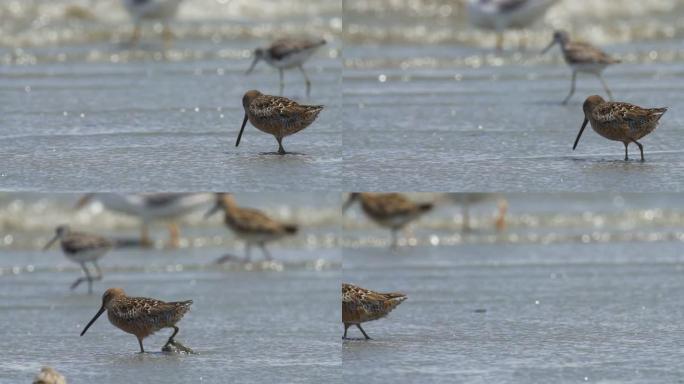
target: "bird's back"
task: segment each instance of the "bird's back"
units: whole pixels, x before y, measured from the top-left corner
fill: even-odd
[[[353,324],[376,320],[384,317],[400,304],[406,299],[406,294],[396,292],[388,293],[379,293],[350,284],[342,283],[342,319],[344,323]]]
[[[117,300],[108,310],[108,317],[111,323],[126,332],[130,333],[143,337],[147,336],[163,328],[175,325],[189,310],[193,302],[192,300],[177,302],[166,302],[150,298],[140,297],[124,297]]]

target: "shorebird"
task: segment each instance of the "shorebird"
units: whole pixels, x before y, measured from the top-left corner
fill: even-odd
[[[125,332],[135,335],[138,340],[141,354],[145,352],[143,346],[143,339],[164,328],[173,328],[174,331],[165,344],[164,348],[170,345],[176,345],[174,338],[180,330],[176,325],[189,310],[193,300],[177,302],[166,302],[154,299],[142,297],[128,297],[122,288],[108,288],[103,295],[102,304],[99,310],[86,326],[80,335],[83,336],[89,328],[102,314],[106,310],[110,323]]]
[[[407,298],[405,294],[396,292],[392,293],[381,293],[362,288],[351,284],[342,283],[342,321],[344,325],[344,332],[343,339],[347,339],[347,330],[352,325],[356,325],[367,340],[371,339],[361,327],[361,323],[380,319],[386,316]]]
[[[450,193],[446,196],[454,202],[462,206],[462,232],[468,232],[472,230],[470,222],[470,209],[471,205],[480,203],[491,199],[492,200],[498,197],[496,194],[488,193]],[[498,198],[498,212],[494,224],[497,231],[502,231],[506,229],[506,215],[508,208],[508,203],[506,199],[502,198]]]
[[[628,144],[634,142],[639,148],[642,162],[644,161],[643,146],[637,140],[647,135],[656,129],[660,119],[668,108],[643,108],[639,106],[622,102],[607,102],[600,96],[594,95],[587,98],[583,105],[585,118],[573,146],[574,151],[586,126],[589,122],[596,133],[610,140],[623,142],[625,149],[625,161],[628,161]]]
[[[192,212],[211,203],[214,195],[207,193],[200,194],[178,193],[132,194],[127,195],[107,193],[92,193],[84,195],[78,202],[76,208],[81,208],[93,200],[98,200],[108,209],[140,218],[142,222],[141,231],[141,245],[148,246],[153,244],[149,237],[149,225],[153,222],[163,221],[168,223],[170,235],[169,246],[174,248],[179,246],[180,238],[180,231],[175,221]]]
[[[469,0],[468,9],[469,19],[472,24],[478,27],[496,31],[497,35],[496,47],[498,52],[503,49],[503,34],[506,29],[523,29],[534,23],[538,19],[543,16],[546,12],[557,0]]]
[[[238,147],[245,127],[248,120],[255,127],[261,131],[273,135],[279,144],[278,154],[282,155],[286,154],[282,142],[283,138],[296,133],[308,127],[318,116],[324,106],[320,105],[301,105],[292,100],[283,97],[266,95],[256,90],[252,90],[245,93],[242,101],[245,112],[244,118],[235,146]]]
[[[55,370],[49,367],[43,367],[39,373],[34,379],[33,384],[67,384],[65,377]]]
[[[541,52],[544,54],[553,47],[556,43],[560,45],[562,51],[566,62],[572,69],[572,79],[571,88],[569,93],[562,103],[566,105],[575,92],[576,80],[578,72],[592,74],[598,77],[610,99],[612,100],[612,94],[602,76],[603,70],[610,65],[620,63],[620,60],[611,57],[603,51],[588,43],[576,41],[571,41],[567,32],[563,31],[555,31],[551,43]]]
[[[220,210],[224,210],[224,222],[237,236],[246,243],[246,255],[245,260],[250,262],[251,248],[254,245],[259,247],[267,260],[273,260],[266,248],[266,244],[297,233],[298,229],[297,225],[279,222],[269,217],[260,211],[253,209],[238,207],[232,195],[225,193],[218,193],[216,196],[216,204],[205,215],[206,219]],[[230,256],[225,256],[217,260],[217,263],[222,263],[230,259]]]
[[[342,209],[344,213],[356,200],[360,201],[363,212],[378,225],[391,229],[392,241],[391,248],[396,248],[398,244],[397,232],[403,228],[408,224],[433,208],[433,203],[416,203],[411,201],[401,194],[395,193],[379,194],[381,193],[351,193],[348,199],[344,204]]]
[[[284,38],[274,41],[269,47],[261,48],[257,48],[254,52],[254,58],[246,74],[249,75],[260,60],[263,60],[271,66],[279,70],[280,80],[280,95],[283,95],[284,85],[284,70],[294,68],[298,68],[303,75],[306,83],[306,93],[308,98],[310,94],[311,83],[302,65],[322,46],[326,44],[325,39],[304,39]]]
[[[45,245],[44,250],[48,249],[59,239],[62,250],[67,258],[79,264],[85,273],[85,277],[78,278],[70,287],[73,290],[84,281],[88,281],[88,292],[92,294],[92,284],[94,280],[101,280],[103,276],[97,262],[101,258],[110,250],[113,248],[113,242],[103,237],[96,235],[71,231],[68,225],[61,225],[56,228],[54,237]],[[95,276],[92,277],[86,265],[89,261],[94,267],[96,272]]]
[[[125,8],[128,12],[133,20],[134,28],[130,42],[130,46],[135,46],[140,39],[142,22],[146,20],[159,21],[162,25],[162,36],[166,45],[170,43],[173,37],[170,27],[171,20],[176,16],[180,4],[183,0],[122,0]]]

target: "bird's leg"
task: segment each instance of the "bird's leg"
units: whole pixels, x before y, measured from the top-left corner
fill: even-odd
[[[462,207],[462,232],[470,232],[471,230],[470,222],[469,209],[469,203],[465,200]]]
[[[642,162],[645,161],[643,151],[643,145],[635,140],[632,140],[632,142],[633,142],[638,146],[640,151],[641,159]]]
[[[398,249],[398,233],[397,229],[393,228],[391,230],[391,241],[390,248],[391,250],[395,250]]]
[[[571,83],[571,89],[568,95],[564,100],[562,103],[563,105],[567,104],[571,97],[574,95],[576,84],[577,71],[573,71]]]
[[[272,260],[272,256],[271,255],[267,249],[265,243],[261,243],[260,246],[261,249],[266,259],[266,260],[270,261]]]
[[[163,23],[162,36],[164,43],[164,47],[165,49],[169,49],[173,40],[174,35],[173,34],[168,24],[169,23]]]
[[[174,331],[167,341],[165,345],[165,347],[174,342],[174,338],[179,331],[179,328],[176,326],[172,326],[174,329]]]
[[[88,281],[89,285],[89,293],[92,293],[92,280],[90,276],[89,272],[84,262],[80,264],[86,276],[84,277],[80,277],[74,281],[69,289],[73,290],[80,285],[83,281]]]
[[[251,245],[248,241],[246,244],[245,255],[245,260],[246,262],[250,262],[251,260]]]
[[[141,337],[137,337],[139,343],[140,349],[140,353],[144,353],[145,352],[143,346],[143,339]]]
[[[305,71],[302,65],[299,65],[298,67],[302,73],[305,79],[306,87],[306,92],[307,98],[310,96],[311,84],[310,80]]]
[[[91,262],[95,268],[97,275],[93,277],[93,280],[102,280],[103,276],[102,272],[96,260],[95,260]]]
[[[503,32],[497,32],[496,47],[497,54],[498,53],[502,53],[503,51],[503,43],[504,39]]]
[[[623,145],[624,143],[625,151],[625,156],[624,160],[627,161],[628,161],[628,142],[624,142]]]
[[[518,47],[519,51],[524,52],[527,50],[527,46],[528,42],[527,33],[523,31],[522,30],[519,40],[519,45]]]
[[[342,339],[347,339],[347,332],[350,325],[346,323],[344,323],[344,333]]]
[[[172,222],[168,224],[169,233],[170,235],[168,247],[171,248],[178,248],[180,244],[180,230],[176,222]]]
[[[279,95],[282,96],[284,91],[284,71],[283,69],[279,69],[279,91]]]
[[[136,47],[140,39],[141,33],[141,27],[139,22],[135,22],[134,27],[131,38],[129,43],[130,47]]]
[[[356,325],[360,331],[361,331],[364,336],[366,340],[370,340],[371,339],[366,333],[363,329],[360,324],[356,324]]]
[[[613,101],[613,98],[612,93],[608,87],[607,84],[603,78],[601,73],[598,73],[597,76],[602,84],[608,96],[610,101]]]
[[[282,138],[276,137],[276,139],[279,145],[278,154],[281,155],[285,155],[286,153],[282,144]]]
[[[140,242],[142,247],[150,247],[154,244],[153,243],[149,237],[149,228],[147,223],[143,223],[141,227],[141,229]]]

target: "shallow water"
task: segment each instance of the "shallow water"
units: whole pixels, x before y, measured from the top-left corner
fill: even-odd
[[[343,88],[345,122],[343,180],[349,190],[481,191],[681,191],[684,165],[682,133],[684,99],[681,79],[684,68],[680,29],[672,29],[684,18],[684,9],[679,2],[630,2],[638,12],[627,9],[617,18],[608,7],[596,10],[590,1],[564,2],[551,10],[545,19],[524,34],[529,40],[529,50],[520,53],[515,47],[516,33],[511,34],[506,52],[500,56],[491,51],[493,35],[470,27],[457,7],[452,9],[450,1],[414,2],[425,6],[394,8],[391,1],[381,2],[393,10],[383,24],[376,24],[362,2],[352,2],[345,10],[345,64]],[[576,93],[568,106],[559,105],[570,89],[570,71],[561,58],[557,47],[544,57],[537,54],[550,39],[553,27],[566,28],[572,34],[600,45],[624,62],[606,70],[604,76],[616,99],[646,106],[670,106],[657,131],[643,139],[646,163],[639,163],[637,146],[630,147],[632,161],[625,163],[623,144],[603,139],[591,130],[586,131],[575,152],[572,145],[583,119],[581,104],[587,95],[604,93],[598,79],[580,74]],[[437,16],[442,5],[451,9],[444,18]]]
[[[353,340],[342,343],[343,377],[345,382],[458,382],[479,383],[506,382],[582,382],[659,383],[680,382],[684,369],[676,352],[681,342],[682,295],[684,208],[678,195],[514,195],[507,195],[510,209],[508,230],[498,235],[491,226],[497,197],[489,197],[471,207],[473,231],[461,233],[461,207],[446,204],[414,223],[407,244],[394,253],[387,249],[388,233],[376,227],[354,209],[346,220],[343,280],[381,291],[403,291],[409,298],[384,319],[363,324],[372,341]],[[350,328],[350,337],[361,338],[359,330]],[[429,200],[432,196],[413,196]]]
[[[184,3],[173,27],[177,38],[172,48],[165,52],[157,32],[149,25],[139,49],[128,49],[123,45],[130,33],[130,22],[117,1],[101,1],[91,7],[89,1],[13,1],[0,6],[3,34],[0,57],[4,65],[0,68],[0,136],[4,137],[0,149],[5,160],[0,175],[0,190],[83,191],[189,191],[238,189],[242,191],[275,190],[287,185],[288,190],[337,190],[341,162],[340,107],[340,6],[327,1],[317,5],[294,0],[289,6],[275,6],[269,2],[201,0]],[[278,149],[274,138],[249,126],[238,149],[234,144],[243,118],[242,95],[250,88],[273,94],[278,93],[278,73],[261,63],[250,77],[243,75],[250,62],[250,50],[282,35],[321,36],[330,42],[306,64],[313,84],[311,97],[306,99],[302,75],[296,71],[286,73],[285,95],[304,103],[327,105],[317,121],[307,129],[283,141],[286,149],[300,154],[283,157],[261,154]],[[86,18],[72,16],[74,6],[91,14]]]
[[[339,209],[325,209],[332,201],[339,205],[339,195],[310,194],[275,200],[272,195],[237,194],[236,199],[245,205],[262,208],[273,216],[302,224],[301,232],[295,238],[272,244],[269,248],[275,261],[263,262],[258,252],[253,253],[253,263],[230,262],[218,267],[211,263],[226,253],[243,256],[243,247],[218,220],[202,221],[203,210],[182,220],[183,247],[176,250],[164,249],[165,229],[155,225],[153,233],[158,242],[153,250],[130,247],[113,250],[100,261],[105,279],[94,283],[95,294],[87,296],[85,283],[72,292],[68,286],[81,274],[80,267],[65,258],[57,247],[47,252],[40,251],[57,223],[70,222],[74,227],[121,239],[137,236],[137,222],[103,210],[96,204],[78,213],[70,209],[77,196],[63,195],[2,195],[0,214],[3,235],[0,250],[0,326],[8,357],[0,362],[0,382],[28,382],[43,365],[50,365],[66,376],[69,382],[94,382],[111,383],[149,381],[162,377],[169,383],[202,382],[336,382],[340,377],[340,346],[336,331],[339,321],[339,286],[342,256],[335,245],[339,230],[339,217],[329,215]],[[145,340],[146,354],[139,356],[136,338],[123,333],[110,325],[105,317],[97,321],[82,338],[77,336],[99,307],[103,289],[114,286],[122,287],[131,295],[173,300],[193,299],[192,309],[179,324],[178,340],[199,354],[193,355],[168,355],[159,352],[169,334],[166,329]]]

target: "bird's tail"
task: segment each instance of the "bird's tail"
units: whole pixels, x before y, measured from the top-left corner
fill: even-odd
[[[434,206],[434,204],[432,203],[421,203],[418,207],[421,212],[426,212],[431,210]]]
[[[668,108],[667,107],[664,107],[660,108],[655,108],[651,109],[651,113],[657,117],[657,121],[658,120],[668,111]]]
[[[384,303],[384,309],[387,314],[407,299],[406,295],[402,293],[385,293],[384,296],[388,299]]]
[[[288,224],[284,226],[284,229],[287,234],[296,234],[298,231],[298,226],[293,224]]]

